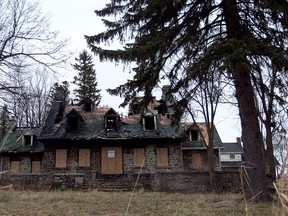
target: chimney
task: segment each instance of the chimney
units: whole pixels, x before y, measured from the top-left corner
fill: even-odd
[[[241,138],[239,137],[236,138],[236,143],[240,145],[241,145]]]
[[[1,140],[4,136],[6,132],[7,128],[8,121],[9,117],[7,105],[5,105],[4,104],[3,109],[0,115],[1,116],[0,125],[0,138]]]

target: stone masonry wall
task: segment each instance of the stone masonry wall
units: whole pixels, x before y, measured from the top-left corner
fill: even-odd
[[[143,188],[144,190],[153,191],[178,192],[206,192],[209,187],[209,172],[177,172],[173,173],[141,174],[136,185],[137,174],[117,175],[113,176],[107,175],[101,179],[98,179],[99,183],[96,187],[92,185],[90,187],[86,187],[83,183],[84,179],[83,174],[78,173],[59,173],[52,176],[44,174],[3,174],[0,180],[0,185],[4,185],[13,184],[14,188],[18,190],[44,190],[59,189],[63,190],[68,189],[72,189],[83,190],[96,188],[99,189],[107,189],[107,182],[113,183],[111,190],[132,190],[135,184],[137,188]],[[217,186],[220,191],[227,192],[240,192],[241,190],[240,177],[238,172],[216,172],[216,176]],[[118,181],[111,181],[110,177],[114,180]],[[50,185],[52,181],[54,185]]]

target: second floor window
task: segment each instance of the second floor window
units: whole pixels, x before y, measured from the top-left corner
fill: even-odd
[[[110,116],[106,116],[106,130],[109,131],[116,131],[117,129],[117,125],[116,116],[112,116],[112,115]]]
[[[154,130],[158,129],[156,127],[156,121],[154,116],[145,116],[144,119],[143,124],[144,122],[144,130]]]

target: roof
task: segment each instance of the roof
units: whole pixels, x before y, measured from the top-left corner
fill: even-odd
[[[201,122],[197,123],[193,122],[188,122],[183,125],[183,129],[188,133],[188,131],[195,130],[199,131],[201,134],[201,139],[198,141],[192,141],[188,138],[183,142],[182,143],[182,149],[207,149],[207,145],[209,144],[209,138],[208,134],[207,125],[205,122]],[[223,144],[217,130],[215,126],[213,125],[214,128],[213,147],[217,149],[221,149],[223,148]],[[212,124],[210,123],[209,123],[210,125]]]
[[[221,148],[221,153],[237,153],[241,154],[243,153],[243,149],[242,145],[237,143],[237,142],[232,143],[228,142],[230,143],[223,143],[224,148],[222,150]]]
[[[9,152],[18,153],[23,153],[27,152],[32,153],[39,153],[44,151],[44,147],[43,143],[37,140],[36,141],[36,137],[40,135],[41,128],[16,128],[15,130],[11,130],[6,133],[4,137],[1,141],[1,153],[11,153]],[[23,145],[22,139],[25,134],[31,135],[35,135],[35,139],[33,139],[33,145]]]
[[[182,139],[180,132],[176,132],[173,127],[170,126],[165,116],[156,115],[157,119],[157,130],[152,130],[144,131],[140,114],[124,117],[118,114],[117,123],[117,130],[111,132],[105,130],[105,116],[107,115],[116,113],[115,111],[107,106],[95,107],[89,112],[85,112],[81,106],[68,106],[63,109],[60,107],[62,106],[61,102],[54,102],[49,113],[41,134],[40,139],[44,140],[51,139],[61,139],[76,140],[83,139],[87,140],[96,139],[101,139],[103,140],[108,139],[112,140],[127,139]],[[73,109],[83,118],[84,122],[82,123],[78,132],[70,133],[66,131],[68,122],[66,116]],[[60,121],[56,121],[57,116],[63,111],[62,120]]]

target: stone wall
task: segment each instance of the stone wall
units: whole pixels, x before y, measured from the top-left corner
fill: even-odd
[[[1,184],[13,184],[16,189],[31,189],[35,190],[58,189],[91,189],[95,188],[101,190],[130,190],[136,185],[137,187],[155,191],[203,191],[207,190],[209,183],[209,177],[208,172],[202,171],[197,172],[189,170],[184,171],[182,158],[186,159],[190,157],[182,156],[182,152],[179,144],[161,144],[161,148],[168,147],[168,166],[163,168],[157,167],[157,148],[159,145],[151,143],[144,146],[145,150],[145,163],[143,168],[135,167],[133,163],[133,148],[127,146],[123,148],[123,174],[119,175],[101,175],[101,147],[98,145],[88,145],[91,153],[90,160],[90,166],[86,167],[79,167],[79,147],[75,144],[70,144],[66,146],[67,150],[67,168],[55,168],[55,155],[56,149],[61,147],[57,144],[46,146],[41,164],[41,169],[39,174],[31,174],[31,159],[28,157],[19,157],[21,168],[19,173],[7,173],[0,176]],[[217,176],[218,188],[227,191],[237,191],[240,185],[239,174],[236,172],[217,172]],[[3,159],[2,170],[10,171],[10,158],[5,156]],[[141,170],[141,174],[138,182],[136,183],[137,176]],[[85,148],[85,145],[80,147]]]
[[[150,174],[144,173],[139,176],[138,182],[136,182],[137,174],[133,173],[121,175],[108,175],[96,176],[93,184],[88,185],[84,173],[56,173],[52,175],[40,174],[3,174],[0,183],[2,185],[13,184],[14,188],[20,190],[55,190],[59,189],[63,190],[67,189],[78,190],[82,190],[95,189],[109,191],[119,191],[132,190],[135,185],[137,190],[140,188],[149,191],[181,192],[206,192],[209,187],[209,172],[176,172],[174,173],[160,173]],[[240,192],[241,190],[240,177],[238,172],[216,172],[216,177],[217,187],[219,191],[230,192]]]

